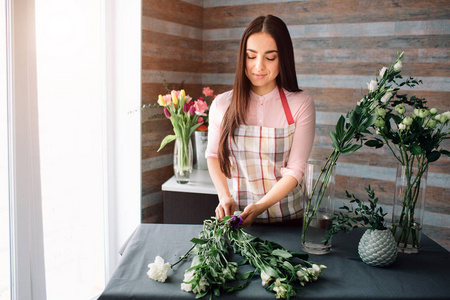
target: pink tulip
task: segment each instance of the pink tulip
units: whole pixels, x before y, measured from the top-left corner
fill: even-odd
[[[172,101],[172,98],[171,94],[167,94],[163,96],[162,96],[166,106],[171,105]]]
[[[164,113],[167,118],[170,118],[171,116],[170,112],[169,111],[166,106],[165,108],[164,106]]]
[[[196,110],[195,106],[191,106],[189,109],[189,113],[192,115],[194,115],[196,111]]]
[[[190,106],[186,103],[184,103],[183,108],[183,112],[186,113],[188,112],[190,108],[188,107]]]

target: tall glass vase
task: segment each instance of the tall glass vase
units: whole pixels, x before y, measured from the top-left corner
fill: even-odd
[[[423,220],[427,182],[427,174],[428,172],[427,165],[406,165],[398,164],[396,176],[395,187],[394,201],[392,219],[392,232],[397,243],[398,251],[405,253],[419,253],[420,243],[423,225]]]
[[[302,247],[303,251],[313,254],[326,254],[330,252],[331,248],[331,239],[327,240],[328,230],[331,226],[334,209],[335,171],[335,166],[324,161],[309,161],[306,165],[304,180],[304,212],[302,234]]]
[[[175,178],[178,184],[185,184],[189,183],[193,165],[193,152],[192,143],[190,138],[185,139],[181,138],[177,138],[175,141],[174,155],[174,159],[173,164]]]

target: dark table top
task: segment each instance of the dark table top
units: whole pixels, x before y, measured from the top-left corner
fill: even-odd
[[[450,253],[423,234],[420,254],[405,254],[399,253],[396,262],[390,266],[382,268],[371,267],[360,260],[357,250],[358,241],[365,230],[357,229],[349,233],[340,233],[333,238],[332,251],[326,255],[310,255],[310,260],[328,267],[316,282],[307,284],[297,294],[296,298],[307,299],[450,299]],[[148,266],[158,254],[167,262],[174,263],[178,257],[184,255],[191,245],[190,238],[197,237],[202,225],[158,224],[140,224],[123,249],[122,257],[103,293],[99,299],[195,299],[195,295],[181,290],[180,285],[184,277],[184,272],[190,265],[191,259],[179,264],[169,271],[167,280],[164,284],[152,280],[147,276]],[[288,250],[301,251],[301,227],[253,226],[245,231],[261,238],[277,242]],[[219,299],[275,299],[274,294],[261,287],[261,281],[258,276],[248,287],[241,291],[226,295],[222,295]]]

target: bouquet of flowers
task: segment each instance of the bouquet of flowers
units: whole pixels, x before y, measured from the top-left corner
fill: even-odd
[[[307,230],[317,212],[329,183],[333,169],[340,155],[352,153],[361,148],[366,135],[371,135],[370,129],[379,119],[377,112],[386,108],[390,100],[397,92],[400,86],[406,85],[412,87],[418,84],[418,81],[413,78],[402,79],[399,75],[402,65],[401,59],[404,53],[401,53],[389,68],[382,68],[379,80],[372,80],[368,84],[368,93],[361,98],[357,103],[354,109],[348,112],[345,117],[341,115],[335,127],[335,131],[328,132],[333,145],[333,150],[327,159],[323,167],[315,184],[307,196],[305,211],[305,216],[303,219],[303,227],[302,242],[304,243]],[[373,145],[371,142],[366,145]]]
[[[192,134],[204,122],[198,122],[200,117],[206,115],[205,112],[208,108],[207,103],[203,100],[192,101],[192,98],[188,95],[186,95],[184,90],[177,91],[173,90],[171,94],[159,95],[157,103],[164,108],[164,114],[172,123],[174,134],[166,136],[162,141],[158,151],[159,151],[172,141],[177,140],[176,146],[177,148],[177,160],[174,165],[176,175],[184,176],[185,171],[186,172],[190,173],[192,169],[191,154],[189,150],[190,142],[190,138]]]
[[[383,85],[387,91],[387,95],[381,105],[376,108],[375,113],[377,119],[373,126],[377,136],[365,142],[366,146],[379,148],[385,145],[389,148],[393,155],[402,166],[406,181],[405,188],[401,196],[401,210],[398,221],[394,221],[392,231],[397,240],[399,246],[405,247],[409,243],[414,248],[419,248],[419,231],[422,225],[415,217],[415,210],[421,186],[421,180],[428,168],[429,163],[435,162],[443,155],[449,156],[450,152],[439,147],[442,141],[449,138],[449,127],[450,111],[439,114],[437,108],[429,108],[426,104],[427,100],[413,96],[409,97],[405,94],[398,94],[398,88],[392,88],[394,81],[403,78],[400,74],[402,53],[398,57],[400,65],[383,68],[380,72],[380,81],[374,84]],[[411,83],[418,84],[423,82],[410,78]]]
[[[260,239],[247,233],[239,226],[243,220],[237,215],[226,217],[219,221],[214,217],[204,221],[203,228],[198,237],[191,239],[193,246],[179,261],[172,265],[165,263],[161,257],[157,256],[154,263],[149,264],[148,274],[151,279],[162,282],[166,280],[168,270],[179,262],[187,258],[190,254],[194,255],[192,260],[191,267],[185,271],[183,283],[180,284],[182,290],[196,294],[196,299],[207,295],[216,296],[245,288],[258,273],[262,281],[262,286],[267,290],[275,293],[276,298],[289,298],[296,294],[295,289],[308,283],[317,280],[325,266],[316,264],[308,260],[308,255],[304,253],[286,250],[280,245],[274,242]],[[254,269],[245,273],[238,273],[240,264],[230,260],[231,249],[234,253],[242,255],[245,264],[252,265]]]

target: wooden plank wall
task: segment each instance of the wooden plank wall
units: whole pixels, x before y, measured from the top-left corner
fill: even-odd
[[[421,87],[407,93],[427,98],[429,104],[445,111],[450,110],[450,1],[399,0],[395,1],[377,0],[319,0],[315,1],[245,0],[143,0],[143,12],[142,103],[154,103],[158,94],[164,92],[158,72],[162,71],[169,84],[176,85],[185,80],[184,86],[190,95],[199,96],[202,86],[210,86],[216,93],[229,90],[233,83],[239,40],[246,25],[258,15],[273,14],[283,19],[288,25],[294,45],[299,86],[314,97],[317,113],[317,131],[312,158],[324,158],[331,152],[331,143],[328,134],[340,115],[350,110],[366,91],[366,83],[376,76],[379,70],[395,59],[397,51],[405,51],[403,74],[421,78],[424,83]],[[340,157],[337,168],[336,197],[339,205],[345,197],[345,188],[361,197],[365,197],[364,187],[371,183],[383,204],[392,205],[396,161],[387,149],[373,149],[363,148],[354,154]],[[158,222],[162,213],[160,185],[172,175],[171,164],[171,149],[155,153],[160,141],[172,128],[167,120],[154,120],[143,123],[142,131],[142,182],[143,222]],[[444,158],[433,164],[429,169],[425,222],[425,233],[450,249],[449,235],[450,231],[450,159]],[[449,150],[450,145],[448,141],[443,146]]]

